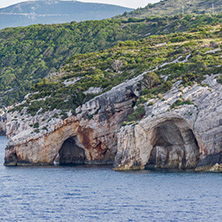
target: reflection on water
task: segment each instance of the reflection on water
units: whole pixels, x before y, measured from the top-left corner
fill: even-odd
[[[141,171],[119,172],[112,171],[111,167],[98,166],[52,167],[5,167],[1,164],[0,169],[0,221],[87,221],[164,221],[221,221],[222,215],[222,194],[221,190],[222,184],[222,174],[200,173],[190,173]],[[6,142],[5,137],[0,137],[1,150],[0,155],[3,164],[4,150]]]

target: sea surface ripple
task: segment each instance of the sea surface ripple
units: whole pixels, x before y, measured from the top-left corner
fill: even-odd
[[[102,221],[112,221],[116,222],[135,221],[146,221],[150,222],[155,221],[161,222],[192,221],[199,222],[208,221],[222,221],[222,174],[206,173],[166,172],[137,171],[121,172],[112,171],[112,166],[87,166],[65,167],[54,166],[50,167],[3,167],[4,151],[7,141],[5,137],[0,137],[0,221],[8,221],[12,222],[27,221],[54,221],[58,222],[79,221],[87,222]]]

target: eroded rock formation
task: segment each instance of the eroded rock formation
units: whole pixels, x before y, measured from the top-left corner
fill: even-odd
[[[151,152],[149,160],[146,167],[165,168],[179,168],[179,169],[183,168],[185,169],[190,168],[194,168],[197,166],[199,158],[199,148],[196,140],[194,135],[192,131],[186,122],[182,119],[176,117],[171,119],[164,121],[160,123],[153,128],[152,136],[150,145],[153,148]]]
[[[140,84],[137,83],[142,80],[143,74],[114,88],[112,90],[97,97],[76,109],[77,116],[69,113],[68,118],[63,120],[55,115],[59,113],[57,110],[37,115],[33,117],[27,114],[25,108],[22,115],[17,112],[8,115],[7,134],[9,141],[6,149],[5,162],[6,165],[23,165],[27,164],[31,165],[52,164],[74,164],[78,163],[95,164],[114,163],[115,170],[123,170],[151,168],[167,168],[209,170],[213,170],[220,171],[222,159],[222,87],[216,80],[216,76],[210,76],[201,84],[194,84],[193,86],[183,87],[180,82],[175,83],[172,90],[164,95],[162,99],[155,98],[144,104],[146,111],[146,116],[139,122],[121,128],[122,123],[133,110],[132,105],[139,96]]]
[[[62,146],[56,158],[55,159],[54,163],[60,165],[68,165],[79,164],[83,164],[87,163],[87,160],[84,148],[79,147],[82,145],[78,145],[77,140],[77,135],[76,137],[70,138],[65,141]]]
[[[146,104],[146,117],[138,123],[122,128],[118,135],[118,149],[114,166],[118,170],[152,168],[177,168],[181,169],[185,168],[198,169],[202,169],[206,170],[212,168],[213,165],[222,163],[222,86],[218,84],[214,76],[210,76],[203,82],[204,86],[196,84],[191,87],[182,87],[179,82],[175,84],[172,90],[164,96],[164,99],[156,99],[152,100],[153,106]],[[175,108],[173,105],[179,99],[182,101],[189,101],[189,105],[184,104]]]
[[[77,108],[75,116],[69,113],[69,117],[64,120],[58,116],[59,111],[48,112],[34,116],[27,114],[20,115],[19,111],[8,115],[7,134],[9,141],[6,150],[5,161],[5,165],[39,165],[59,163],[63,164],[72,164],[80,162],[82,163],[97,164],[113,163],[115,157],[117,146],[117,133],[123,123],[129,114],[133,111],[132,104],[137,98],[138,94],[138,82],[143,76],[138,77],[113,88],[112,90],[97,97]],[[21,113],[26,113],[25,108]],[[76,153],[81,151],[81,156]]]

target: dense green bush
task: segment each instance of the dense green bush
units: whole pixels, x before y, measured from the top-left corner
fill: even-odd
[[[157,74],[153,72],[149,72],[145,74],[143,79],[143,83],[146,87],[151,88],[158,85],[160,82],[160,80]]]
[[[136,121],[141,120],[144,116],[146,112],[145,113],[145,109],[143,105],[140,105],[140,106],[136,108],[132,114],[128,116],[127,121],[128,122]]]
[[[172,87],[172,82],[168,81],[162,81],[162,83],[152,88],[147,88],[143,90],[142,89],[142,94],[147,96],[151,98],[153,94],[154,95],[163,94],[170,90]]]
[[[39,123],[35,123],[33,127],[35,128],[39,128]]]

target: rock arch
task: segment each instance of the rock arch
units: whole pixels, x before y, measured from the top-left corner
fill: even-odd
[[[146,168],[150,169],[151,168],[160,168],[183,169],[195,169],[199,161],[199,157],[200,151],[197,140],[194,133],[192,129],[186,121],[185,119],[181,118],[170,118],[172,119],[167,119],[163,121],[156,124],[151,131],[151,135],[150,145],[151,149],[147,164],[146,163]]]
[[[87,156],[86,151],[79,142],[77,136],[72,136],[65,140],[62,145],[58,152],[58,153],[54,161],[54,164],[59,165],[70,165],[81,164],[85,164],[87,160]]]

